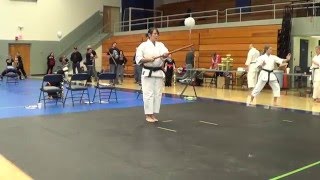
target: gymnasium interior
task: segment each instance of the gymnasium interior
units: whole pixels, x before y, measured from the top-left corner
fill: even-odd
[[[178,180],[209,179],[220,180],[293,179],[320,179],[320,129],[320,103],[313,98],[314,88],[312,66],[314,57],[318,55],[316,49],[320,44],[320,2],[315,0],[112,0],[0,0],[0,18],[3,25],[0,32],[0,68],[2,73],[0,84],[0,180],[56,179],[81,180],[120,180],[131,179]],[[145,120],[143,93],[135,60],[136,48],[147,40],[146,33],[151,26],[159,29],[159,40],[171,51],[179,50],[171,54],[176,64],[170,86],[163,87],[160,112],[157,116],[160,122],[150,123]],[[273,105],[273,93],[267,84],[252,104],[248,104],[251,92],[247,85],[246,60],[251,43],[261,53],[267,44],[273,48],[272,54],[282,58],[291,52],[291,59],[286,67],[277,66],[276,73],[281,90],[281,95],[277,105]],[[115,41],[127,60],[123,68],[123,82],[111,83],[118,74],[112,79],[102,79],[104,73],[110,74],[110,55],[109,50]],[[79,63],[84,72],[88,72],[85,60],[88,49],[93,49],[96,53],[93,67],[96,75],[88,80],[87,73],[73,73],[73,62],[69,60],[76,47],[84,59]],[[25,76],[6,71],[8,67],[7,60],[16,57],[17,52],[21,55]],[[178,79],[186,73],[186,56],[190,50],[192,44],[194,56],[194,66],[189,80]],[[57,77],[59,70],[64,72],[64,77],[58,87],[49,84],[47,78]],[[55,57],[55,63],[52,72],[48,73],[49,55],[52,51]],[[212,54],[217,54],[222,58],[216,68],[212,67]],[[56,96],[45,90],[47,86],[53,87]],[[108,87],[104,95],[99,81]],[[67,65],[60,61],[60,56],[69,59]],[[80,87],[80,93],[72,91],[74,86]]]

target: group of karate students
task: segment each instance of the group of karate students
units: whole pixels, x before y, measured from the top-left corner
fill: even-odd
[[[245,64],[248,68],[247,79],[249,89],[252,89],[251,96],[249,102],[251,105],[254,99],[261,91],[264,87],[267,82],[272,89],[274,98],[273,101],[273,105],[277,105],[277,100],[280,96],[280,87],[279,82],[276,76],[273,71],[278,67],[274,65],[279,64],[279,67],[283,66],[287,66],[291,58],[290,52],[286,57],[286,59],[282,59],[272,54],[272,47],[266,45],[263,52],[261,56],[260,53],[252,44],[250,44],[246,62]],[[315,47],[316,53],[313,59],[311,68],[312,72],[313,92],[313,98],[315,102],[320,102],[320,74],[319,70],[320,62],[320,46]],[[259,69],[261,69],[260,74]]]
[[[152,123],[158,121],[155,115],[159,113],[161,101],[163,85],[163,80],[166,76],[162,70],[162,65],[170,53],[163,43],[156,41],[158,40],[159,32],[157,28],[149,28],[146,41],[141,43],[137,49],[135,59],[136,63],[143,66],[141,78],[144,106],[144,113],[147,121]],[[272,54],[272,47],[267,45],[264,47],[264,51],[260,56],[260,52],[250,44],[246,64],[248,68],[247,81],[248,79],[248,87],[252,90],[249,104],[251,104],[256,96],[259,94],[267,82],[272,89],[274,98],[273,101],[273,105],[277,105],[277,100],[280,96],[280,86],[277,78],[274,72],[278,66],[274,65],[277,64],[280,66],[287,66],[291,58],[291,53],[288,54],[284,60]],[[316,55],[313,59],[312,64],[314,92],[313,97],[315,101],[320,102],[320,74],[319,70],[320,66],[320,46],[316,46]],[[260,73],[258,73],[260,68]]]

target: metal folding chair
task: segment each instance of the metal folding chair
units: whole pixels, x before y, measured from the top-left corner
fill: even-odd
[[[6,79],[6,83],[8,84],[13,83],[13,84],[17,84],[18,82],[19,75],[17,73],[11,72],[9,72],[5,74]]]
[[[99,102],[100,103],[101,103],[104,97],[109,102],[112,96],[113,93],[115,97],[112,99],[115,99],[117,103],[118,101],[117,94],[117,90],[115,84],[113,83],[107,84],[103,84],[102,80],[103,81],[107,82],[111,81],[114,82],[115,78],[116,78],[116,74],[112,73],[102,73],[98,75],[98,78],[97,83],[95,87],[94,97],[93,98],[93,103],[94,101],[98,90]]]
[[[89,74],[83,73],[78,73],[80,74],[76,74],[72,75],[71,79],[66,87],[67,91],[64,100],[64,105],[66,101],[66,99],[72,99],[72,104],[74,107],[74,102],[78,99],[81,104],[83,101],[84,100],[88,100],[89,102],[89,104],[91,104],[90,101],[89,92],[87,84],[87,80],[90,76]],[[85,95],[87,95],[87,99],[83,99],[84,94]],[[68,94],[70,90],[71,97],[68,97]]]
[[[63,94],[63,84],[62,86],[63,80],[63,76],[59,74],[48,74],[43,77],[42,86],[41,84],[39,99],[38,98],[38,103],[40,103],[42,99],[43,100],[44,108],[46,108],[46,105],[47,101],[54,99],[55,99],[56,104],[56,106],[59,99],[62,103],[64,107]]]

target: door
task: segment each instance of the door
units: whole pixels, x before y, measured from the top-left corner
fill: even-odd
[[[19,52],[22,58],[23,62],[24,69],[27,75],[30,75],[30,44],[24,44],[12,43],[14,44],[9,44],[9,55],[11,55],[11,57],[15,57],[18,51]]]
[[[302,72],[307,72],[308,70],[308,47],[309,41],[304,39],[300,39],[300,56],[299,65],[301,68]]]
[[[120,22],[120,9],[118,7],[104,6],[103,11],[103,18],[104,32],[112,32],[116,31],[117,32],[119,30],[120,26],[118,23]]]
[[[111,7],[107,6],[104,6],[103,11],[103,20],[104,32],[111,32]]]

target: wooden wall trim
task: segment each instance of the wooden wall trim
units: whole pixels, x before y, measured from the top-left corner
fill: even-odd
[[[276,54],[277,46],[277,36],[278,30],[282,27],[279,25],[261,25],[257,26],[231,27],[205,29],[200,29],[192,32],[186,31],[182,31],[160,32],[159,41],[163,42],[169,50],[175,49],[191,43],[193,43],[197,57],[197,66],[203,68],[210,68],[211,54],[215,52],[223,56],[227,54],[231,54],[234,60],[234,68],[241,66],[243,66],[247,55],[249,44],[254,44],[257,49],[262,50],[265,44],[271,45],[274,49],[274,54]],[[119,49],[123,50],[128,60],[128,63],[125,69],[126,73],[131,74],[133,73],[133,67],[132,65],[136,47],[142,42],[146,40],[144,34],[139,34],[118,36],[114,36],[103,42],[102,49],[103,47],[103,52],[107,52],[113,42],[117,42]],[[184,66],[185,56],[188,50],[188,49],[172,54],[178,66]],[[104,53],[103,57],[102,66],[104,69],[108,69],[109,62],[107,57]]]

